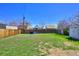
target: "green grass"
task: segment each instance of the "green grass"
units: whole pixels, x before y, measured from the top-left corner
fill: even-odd
[[[37,56],[44,55],[48,55],[48,51],[50,48],[54,48],[54,47],[58,48],[62,48],[64,50],[79,50],[79,41],[76,41],[68,39],[70,37],[63,35],[52,33],[48,33],[46,34],[21,34],[13,36],[12,36],[5,38],[0,39],[0,55],[5,56],[34,56],[39,55]]]

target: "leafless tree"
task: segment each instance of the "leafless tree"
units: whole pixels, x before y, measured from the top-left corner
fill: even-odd
[[[44,29],[45,27],[45,23],[43,22],[40,24],[39,25],[40,29]]]
[[[59,21],[58,25],[58,29],[62,35],[63,33],[64,35],[64,30],[69,28],[69,23],[65,20],[61,20],[62,21]]]
[[[18,28],[22,30],[24,33],[27,29],[28,25],[30,25],[29,22],[28,23],[25,19],[25,17],[23,17],[23,20],[19,23]]]
[[[17,25],[16,21],[11,21],[9,24],[9,26],[17,26]]]
[[[75,18],[72,18],[71,25],[72,26],[79,27],[79,14],[77,14],[73,17]]]

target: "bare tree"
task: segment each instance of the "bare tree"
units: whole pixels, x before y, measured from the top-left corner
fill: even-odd
[[[17,25],[16,21],[12,21],[8,24],[11,26],[17,26]]]
[[[58,25],[58,29],[61,34],[64,34],[64,30],[67,30],[69,28],[69,24],[66,20],[62,20],[60,21],[59,21]]]
[[[71,23],[71,26],[79,27],[79,14],[75,15],[76,16],[72,19]]]
[[[24,33],[27,29],[28,25],[30,25],[26,20],[25,22],[25,18],[24,16],[22,22],[20,22],[20,25],[19,23],[18,28],[22,30],[23,32]]]
[[[44,29],[45,27],[45,23],[40,23],[42,24],[39,24],[40,29]]]

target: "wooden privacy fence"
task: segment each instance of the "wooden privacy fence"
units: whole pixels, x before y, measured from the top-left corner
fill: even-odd
[[[0,38],[5,37],[11,36],[14,35],[22,33],[21,32],[21,30],[17,30],[7,29],[0,29]]]
[[[33,29],[31,30],[26,30],[25,33],[35,33],[33,32],[38,33],[58,33],[58,30],[56,29],[36,29],[38,30]]]

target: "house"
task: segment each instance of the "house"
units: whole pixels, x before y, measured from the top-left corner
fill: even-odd
[[[6,24],[0,23],[0,29],[5,29],[6,28]]]
[[[6,29],[10,29],[17,30],[19,28],[16,26],[6,26]]]
[[[46,24],[48,25],[40,26],[36,26],[34,30],[35,33],[56,33],[57,31],[57,26],[54,24]]]
[[[46,29],[57,29],[57,25],[55,24],[48,24],[47,26],[46,24]]]
[[[32,30],[34,28],[30,25],[28,25],[27,28],[27,30]]]
[[[76,20],[72,22],[70,27],[69,30],[69,36],[71,37],[79,40],[79,20]]]

